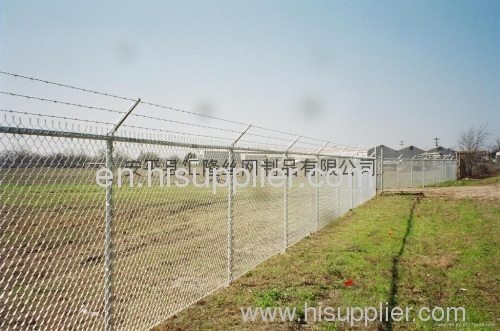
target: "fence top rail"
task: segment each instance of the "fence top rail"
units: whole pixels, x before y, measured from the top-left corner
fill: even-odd
[[[205,144],[185,142],[179,142],[168,140],[150,139],[146,138],[130,137],[119,135],[110,136],[106,134],[90,133],[77,132],[57,130],[40,129],[6,126],[0,126],[0,133],[10,134],[27,135],[45,136],[63,138],[70,138],[94,140],[102,140],[106,141],[111,139],[116,142],[123,142],[156,145],[182,147],[198,149],[225,150],[231,149],[230,144],[224,145]],[[323,153],[319,154],[314,151],[288,151],[285,149],[279,149],[247,147],[234,147],[234,152],[252,152],[270,154],[288,154],[310,156],[338,157],[362,159],[373,159],[369,157],[354,155],[345,155],[330,153]]]
[[[404,159],[388,158],[384,158],[384,163],[388,163],[391,162],[395,163],[400,162],[417,162],[422,161],[426,162],[433,161],[456,161],[456,159],[454,158],[426,158]]]
[[[298,154],[316,156],[337,156],[358,158],[367,156],[367,150],[357,146],[349,146],[332,143],[317,144],[306,137],[301,137],[290,146],[291,139],[264,135],[248,132],[238,131],[241,139],[235,141],[234,135],[226,136],[203,131],[195,133],[191,131],[179,131],[175,128],[161,128],[146,126],[139,126],[135,124],[123,124],[115,135],[125,138],[131,143],[131,138],[169,142],[173,146],[193,146],[212,149],[224,150],[231,147],[231,142],[235,142],[234,149],[245,151],[255,151],[282,154],[287,151],[291,154]],[[43,132],[48,132],[52,135],[57,135],[57,131],[65,132],[62,136],[92,139],[93,135],[108,135],[110,126],[114,123],[94,120],[85,120],[63,116],[40,114],[1,109],[0,110],[5,111],[5,119],[0,126],[12,128],[10,132],[14,132],[16,127],[21,129],[17,132],[23,131],[31,134],[44,135]],[[223,130],[233,133],[233,130],[225,129]],[[137,99],[132,107],[137,104]],[[101,140],[106,138],[100,136]],[[6,115],[10,113],[15,115]]]

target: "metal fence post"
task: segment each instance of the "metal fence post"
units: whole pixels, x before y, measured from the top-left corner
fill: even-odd
[[[441,182],[445,181],[444,180],[444,173],[443,175],[444,167],[444,160],[441,160]]]
[[[105,303],[104,311],[105,327],[105,331],[112,331],[112,252],[113,208],[113,192],[112,188],[113,182],[113,178],[107,180],[106,193],[106,213],[105,236],[105,260],[104,264],[105,274],[105,287],[104,291]],[[138,98],[134,102],[116,123],[109,129],[108,133],[109,139],[106,140],[107,147],[106,150],[106,168],[113,173],[113,139],[114,135],[118,129],[139,103],[142,99]]]
[[[316,172],[315,174],[316,178],[315,180],[316,184],[315,193],[315,213],[316,231],[320,230],[319,229],[319,185],[319,178],[320,174]],[[319,163],[319,157],[317,157],[316,162],[317,160],[317,166]]]
[[[229,173],[229,177],[228,200],[228,227],[227,232],[228,230],[227,245],[227,274],[228,278],[227,282],[229,285],[232,281],[233,277],[232,273],[233,269],[233,194],[232,190],[233,186],[233,177],[231,173],[231,167],[233,160],[233,148],[230,148],[228,151]]]
[[[108,179],[106,189],[106,213],[105,236],[105,303],[104,315],[105,319],[105,330],[108,331],[112,330],[111,309],[112,281],[111,282],[112,272],[112,229],[113,207],[113,196],[112,189],[113,179]],[[107,143],[106,154],[106,168],[112,172],[113,168],[113,141],[111,136],[106,142]]]
[[[423,178],[423,187],[425,187],[425,160],[422,160],[422,164]]]
[[[382,145],[381,148],[381,153],[380,170],[381,168],[380,175],[380,191],[383,192],[384,186],[384,163],[384,150]]]
[[[351,191],[351,211],[354,207],[354,202],[353,204],[354,196],[354,176],[352,170],[350,175],[349,173],[348,175],[350,179]],[[352,157],[351,160],[352,162]]]
[[[413,187],[413,159],[411,159],[410,162],[410,187],[414,188]]]
[[[315,196],[316,194],[315,202],[315,206],[316,212],[315,210],[316,227],[316,231],[318,231],[320,227],[319,212],[319,205],[320,203],[319,198],[320,200],[319,193],[319,178],[320,174],[317,172],[315,173],[316,179],[316,189]],[[329,143],[330,142],[326,142],[317,152],[316,162],[316,166],[319,170],[320,166],[320,154],[324,148],[326,148]]]
[[[433,180],[432,184],[434,185],[436,183],[435,174],[435,160],[432,160],[432,173],[433,177],[432,175]]]
[[[396,167],[397,183],[397,187],[400,188],[399,170],[399,159],[396,159]]]
[[[375,147],[374,154],[372,154],[375,158],[374,164],[375,170],[374,168],[375,174],[375,191],[377,192],[379,188],[378,181],[379,175],[378,170],[379,172],[378,165],[378,160],[377,151],[377,147]]]
[[[228,276],[227,285],[231,284],[233,277],[233,257],[234,253],[233,244],[233,183],[233,170],[234,148],[236,144],[246,132],[250,129],[251,125],[248,125],[231,144],[228,150],[229,183],[228,194],[228,213],[227,236],[227,278]]]
[[[288,178],[286,178],[285,184],[284,187],[284,207],[283,228],[283,250],[282,248],[283,253],[287,251],[286,250],[288,246]],[[289,151],[292,147],[301,137],[302,136],[297,136],[294,140],[287,148],[285,151],[285,159],[288,158],[288,153]],[[288,169],[287,177],[289,176],[291,175]]]
[[[285,253],[288,245],[288,179],[287,177],[284,187],[284,193],[283,191],[284,197],[284,206],[283,225],[283,247],[282,252]],[[288,156],[288,154],[285,154],[285,160]]]
[[[337,194],[337,207],[338,215],[336,216],[340,216],[340,188],[339,179],[341,175],[337,168],[338,175],[337,182],[336,192]],[[338,167],[339,163],[339,159],[337,156],[336,161],[336,167]]]

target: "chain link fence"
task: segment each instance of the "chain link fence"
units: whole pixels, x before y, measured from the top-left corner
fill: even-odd
[[[13,80],[5,86],[19,87],[22,91],[0,91],[3,101],[0,134],[1,237],[0,246],[0,330],[147,330],[215,290],[230,283],[273,255],[284,252],[288,248],[374,196],[377,189],[425,186],[456,178],[456,160],[389,160],[381,156],[367,157],[366,150],[196,113],[134,99],[0,71],[1,75]],[[44,96],[28,95],[22,92],[31,86],[17,85],[19,81],[37,84],[36,90]],[[276,185],[269,173],[284,177],[285,185]],[[65,89],[63,101],[52,96],[61,94],[59,89]]]
[[[457,179],[457,159],[431,159],[415,158],[410,160],[404,159],[383,159],[377,158],[376,164],[383,165],[380,172],[377,177],[377,186],[380,190],[387,189],[396,189],[431,186],[440,183]]]
[[[141,131],[135,120],[122,118],[123,125],[88,120],[84,122],[64,116],[43,115],[9,110],[4,113],[0,130],[1,174],[0,311],[0,330],[147,330],[218,288],[224,286],[270,257],[281,252],[374,196],[376,192],[374,159],[365,157],[358,149],[319,143],[307,138],[284,138],[275,132],[274,139],[244,129],[237,138],[227,138],[147,130]],[[273,186],[263,181],[272,167],[291,172],[292,185]],[[229,189],[235,181],[241,185],[245,177],[237,173],[237,168],[254,169],[256,185],[238,186],[236,193]],[[166,185],[166,177],[182,167],[187,169],[186,186]],[[217,176],[213,169],[226,169],[231,176]],[[311,177],[313,167],[325,172]],[[113,174],[109,177],[102,168],[108,168]],[[280,140],[287,140],[286,146],[276,143]]]

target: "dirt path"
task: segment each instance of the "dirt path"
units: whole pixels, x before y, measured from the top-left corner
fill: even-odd
[[[449,187],[436,187],[414,188],[401,190],[396,189],[384,191],[384,194],[391,194],[403,192],[406,193],[415,193],[422,192],[427,197],[444,197],[452,199],[459,199],[470,198],[477,199],[500,200],[500,183],[496,183],[492,184],[473,186]]]

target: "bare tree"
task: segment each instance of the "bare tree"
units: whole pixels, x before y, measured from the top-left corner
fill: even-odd
[[[490,134],[489,133],[486,125],[476,128],[472,128],[472,127],[467,130],[460,133],[458,140],[458,146],[461,151],[465,152],[461,161],[464,162],[464,176],[472,176],[478,174],[479,166],[482,159],[483,153],[486,147],[487,140]]]
[[[492,145],[491,144],[489,148],[491,152],[499,152],[500,150],[500,137],[497,137],[495,142]]]

